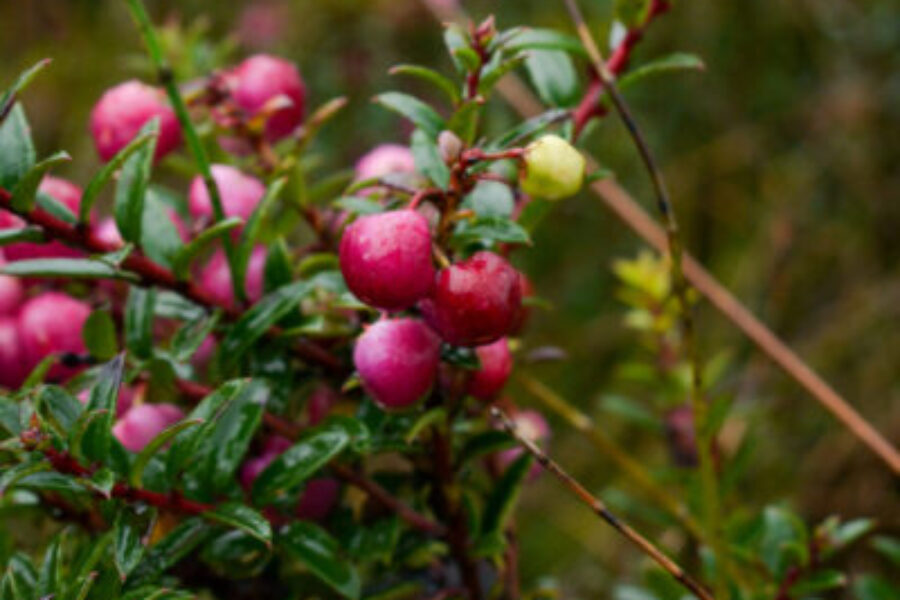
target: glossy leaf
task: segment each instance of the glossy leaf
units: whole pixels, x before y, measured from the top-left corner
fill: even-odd
[[[115,323],[107,310],[96,310],[91,313],[85,323],[82,330],[82,337],[86,347],[91,356],[102,361],[109,360],[118,352]]]
[[[13,228],[0,230],[0,247],[15,243],[24,242],[44,242],[44,236],[41,228],[34,226],[28,226],[21,228]]]
[[[210,525],[201,518],[197,517],[191,517],[183,521],[148,550],[141,561],[133,571],[130,583],[137,585],[153,580],[168,569],[177,563],[207,539],[211,531]]]
[[[116,188],[114,207],[114,215],[119,232],[124,240],[141,246],[142,225],[144,217],[144,200],[149,182],[156,144],[159,135],[160,119],[155,117],[140,129],[139,135],[146,134],[151,136],[151,140],[143,145],[124,161]]]
[[[388,73],[392,75],[403,75],[415,78],[433,85],[442,91],[447,97],[451,104],[457,104],[460,98],[459,91],[459,86],[448,78],[434,70],[420,65],[403,64],[393,66]]]
[[[673,53],[646,63],[628,72],[619,79],[618,84],[620,89],[626,89],[648,76],[672,71],[683,70],[705,70],[705,63],[700,58],[695,55],[687,53]]]
[[[531,137],[543,132],[549,127],[554,124],[570,118],[570,111],[559,109],[551,109],[534,117],[530,118],[491,141],[487,146],[488,149],[498,149],[518,144]]]
[[[174,258],[182,247],[183,243],[179,233],[172,220],[168,217],[167,212],[173,208],[165,199],[168,193],[155,186],[151,186],[145,196],[142,223],[142,238],[141,249],[152,260],[165,267],[171,267]]]
[[[4,274],[22,277],[41,278],[96,279],[114,279],[135,280],[136,278],[132,273],[119,269],[103,261],[90,259],[46,258],[48,259],[32,259],[15,261],[5,264],[0,271]]]
[[[293,269],[291,252],[284,238],[280,237],[269,245],[264,266],[263,280],[265,293],[270,293],[290,284],[293,278]]]
[[[29,125],[23,109],[20,103],[15,103],[6,118],[0,125],[0,187],[11,191],[16,185],[34,165],[36,161],[36,152],[31,138]]]
[[[153,326],[156,297],[156,292],[154,288],[147,289],[136,286],[130,286],[124,313],[124,335],[127,348],[134,356],[144,359],[149,358],[152,352],[153,338]]]
[[[221,319],[221,311],[216,311],[211,316],[186,322],[182,327],[178,329],[171,339],[170,346],[171,351],[176,360],[185,362],[192,358],[208,336],[212,334]]]
[[[586,56],[587,55],[581,42],[577,37],[551,29],[529,28],[520,28],[506,39],[503,47],[507,52],[514,52],[525,50],[559,50]]]
[[[508,218],[500,217],[480,217],[471,221],[461,221],[452,235],[451,242],[460,247],[479,242],[489,245],[500,242],[507,243],[530,245],[531,241],[529,234],[523,227]]]
[[[114,537],[114,562],[120,578],[124,581],[140,562],[145,552],[145,547],[142,541],[146,528],[142,518],[135,515],[129,507],[125,506],[119,510],[113,527]]]
[[[437,186],[443,189],[448,187],[450,180],[450,172],[449,168],[442,158],[434,139],[420,129],[416,129],[411,136],[411,149],[417,170],[429,178]]]
[[[114,176],[122,167],[126,160],[136,152],[142,150],[146,145],[155,142],[154,135],[150,132],[144,132],[133,139],[104,165],[98,173],[93,177],[84,190],[79,208],[78,220],[83,223],[88,223],[90,212],[97,200],[102,189],[112,180]]]
[[[500,79],[510,72],[522,65],[528,57],[528,53],[520,53],[495,65],[491,65],[489,69],[486,68],[479,82],[478,90],[480,94],[485,95],[489,94]]]
[[[60,151],[37,163],[24,174],[16,184],[12,191],[13,198],[11,204],[16,211],[24,213],[30,212],[34,206],[38,187],[47,172],[55,166],[61,163],[70,161],[71,157],[65,151]]]
[[[252,489],[252,496],[259,504],[266,504],[303,482],[314,474],[342,451],[350,441],[350,437],[343,427],[327,423],[309,430],[290,448],[275,459],[255,480]]]
[[[479,218],[489,217],[504,218],[509,219],[515,207],[515,199],[514,194],[508,185],[495,181],[479,181],[462,202],[462,208],[473,210]]]
[[[204,423],[201,419],[185,419],[167,428],[154,437],[140,452],[132,465],[129,478],[131,486],[137,488],[142,487],[144,471],[151,459],[159,453],[162,448],[181,432]]]
[[[177,278],[184,279],[188,276],[192,261],[198,256],[206,251],[216,242],[222,239],[232,231],[243,225],[243,220],[238,217],[229,217],[215,223],[204,230],[186,245],[182,246],[172,259],[172,268]]]
[[[230,502],[218,506],[212,511],[206,512],[203,516],[207,519],[218,522],[245,532],[269,546],[271,546],[272,533],[271,526],[264,516],[250,507],[238,502]]]
[[[355,568],[342,556],[338,542],[319,526],[308,522],[295,522],[288,526],[280,535],[281,544],[288,553],[304,565],[312,573],[344,597],[351,599],[359,598],[361,590],[360,578]]]
[[[39,572],[36,587],[36,595],[40,598],[44,598],[61,589],[63,585],[62,559],[62,543],[65,537],[65,529],[54,537],[48,546],[44,553],[44,557]]]
[[[397,92],[386,92],[375,97],[375,102],[399,114],[408,119],[432,138],[436,139],[439,133],[446,128],[443,118],[432,108],[420,100],[410,95]]]
[[[544,103],[556,107],[572,107],[578,102],[581,92],[577,73],[570,57],[564,52],[552,50],[538,50],[530,53],[525,62],[530,78],[539,96]]]
[[[37,411],[54,426],[61,435],[67,435],[83,411],[83,405],[63,388],[56,386],[46,386],[39,390],[37,405]]]
[[[286,185],[287,179],[282,177],[269,184],[264,195],[248,219],[241,232],[237,248],[237,257],[236,261],[237,273],[237,281],[245,282],[248,265],[254,247],[258,241],[263,222]]]
[[[879,535],[873,537],[870,543],[872,547],[880,553],[898,568],[900,568],[900,539],[884,535]]]
[[[124,368],[124,355],[120,354],[102,367],[92,388],[86,408],[87,413],[105,412],[86,423],[84,433],[80,445],[80,450],[89,460],[102,462],[106,460],[109,452],[112,425],[116,411],[116,406]]]
[[[465,30],[459,24],[451,23],[444,28],[444,43],[458,72],[463,73],[467,71],[466,64],[458,57],[464,53],[466,49],[472,50]]]

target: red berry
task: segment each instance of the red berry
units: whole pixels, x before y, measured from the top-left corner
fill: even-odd
[[[430,390],[435,380],[440,359],[440,340],[423,322],[409,318],[379,320],[371,326],[357,339],[353,357],[355,366],[367,391],[383,409],[404,409],[416,403]]]
[[[87,304],[57,292],[46,292],[29,300],[22,306],[19,318],[19,328],[25,361],[29,369],[34,367],[45,357],[52,353],[71,353],[82,354],[87,351],[82,338],[82,328],[91,311]],[[51,378],[61,378],[72,374],[73,370],[57,363],[49,372]]]
[[[160,131],[154,157],[158,159],[177,148],[181,142],[181,130],[174,112],[168,103],[162,91],[132,79],[106,91],[91,112],[90,128],[98,154],[103,161],[108,161],[131,141],[145,124],[156,116],[160,118]]]
[[[82,254],[77,250],[57,241],[53,241],[45,243],[16,243],[5,247],[5,256],[12,261],[17,260],[41,258],[58,258],[77,257]],[[53,198],[62,204],[76,215],[79,213],[82,190],[78,186],[64,179],[50,176],[45,176],[37,190]],[[0,220],[0,229],[24,227],[25,222],[15,215],[4,211],[4,215]]]
[[[19,278],[7,275],[0,275],[0,316],[11,315],[17,311],[24,298],[24,286]],[[0,268],[6,263],[0,254]]]
[[[407,147],[397,144],[383,144],[376,147],[360,158],[356,164],[355,169],[357,179],[362,180],[374,178],[394,173],[403,173],[415,171],[415,165],[412,153]]]
[[[17,320],[10,317],[0,317],[0,385],[9,388],[16,388],[21,385],[28,374],[29,370],[24,360]]]
[[[484,401],[490,401],[502,390],[512,370],[512,358],[506,338],[501,338],[495,342],[487,345],[477,347],[475,351],[481,363],[480,369],[471,374],[468,384],[468,393],[474,397]]]
[[[275,141],[292,133],[302,123],[305,104],[305,87],[297,67],[290,61],[269,55],[261,54],[246,59],[225,76],[233,101],[251,117],[260,111],[271,101],[280,96],[286,97],[292,104],[275,111],[266,121],[265,134],[268,141]]]
[[[154,438],[164,430],[182,419],[184,415],[179,407],[169,404],[140,404],[133,407],[120,419],[113,426],[113,434],[124,447],[133,452],[139,452]]]
[[[223,208],[226,217],[239,217],[245,220],[249,218],[265,193],[265,186],[256,178],[245,174],[232,166],[220,164],[216,164],[211,167],[213,178],[217,185]],[[198,176],[191,181],[188,198],[190,215],[195,218],[210,217],[214,214],[208,191],[202,177]]]
[[[400,310],[410,307],[427,294],[434,280],[434,269],[431,258],[431,239],[427,221],[418,213],[412,210],[398,210],[360,217],[345,230],[340,245],[340,260],[341,270],[348,287],[360,300],[375,307],[388,310]]]
[[[439,271],[431,295],[419,304],[426,321],[449,343],[458,346],[475,346],[488,344],[497,340],[510,332],[515,324],[521,307],[521,294],[520,275],[506,260],[491,252],[481,251],[467,259]]]
[[[220,249],[216,251],[201,271],[199,277],[200,285],[220,304],[226,306],[233,306],[234,299],[230,269],[224,252]],[[263,293],[264,268],[267,254],[265,246],[257,246],[252,251],[248,262],[245,277],[245,290],[248,298],[251,302],[255,302],[261,298]]]

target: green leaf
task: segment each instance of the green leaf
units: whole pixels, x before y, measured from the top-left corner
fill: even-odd
[[[203,231],[187,244],[183,246],[174,256],[172,260],[172,268],[177,278],[182,280],[189,276],[191,263],[199,255],[211,247],[213,243],[222,239],[244,223],[240,217],[230,217],[215,223]]]
[[[201,419],[185,419],[166,428],[152,439],[140,452],[132,465],[129,480],[132,487],[138,488],[142,487],[144,471],[150,461],[163,447],[167,443],[184,430],[194,427],[203,423]]]
[[[292,256],[290,251],[284,238],[280,237],[269,245],[264,266],[263,280],[265,293],[270,293],[290,284],[293,278]]]
[[[39,72],[48,66],[53,60],[46,58],[41,60],[20,74],[10,87],[5,90],[0,100],[0,123],[1,125],[12,108],[19,94],[26,88]]]
[[[44,598],[49,596],[61,589],[63,585],[62,564],[61,556],[62,550],[62,545],[65,535],[65,529],[54,537],[45,551],[43,561],[38,576],[36,588],[36,595],[40,598]]]
[[[303,482],[341,452],[351,442],[346,428],[333,423],[327,422],[306,431],[297,443],[276,458],[255,480],[252,489],[252,496],[259,504],[266,504]]]
[[[267,547],[271,546],[272,531],[270,524],[263,515],[250,507],[238,502],[230,502],[218,506],[213,510],[203,514],[204,518],[221,523],[245,532],[264,543]]]
[[[503,45],[504,49],[509,52],[516,52],[524,50],[559,50],[577,54],[586,57],[587,55],[581,42],[577,37],[550,29],[530,28],[523,28],[507,39]]]
[[[482,535],[488,535],[502,533],[512,514],[518,497],[531,468],[532,462],[531,454],[523,453],[504,472],[496,484],[487,501],[482,522]]]
[[[178,231],[168,213],[172,208],[164,198],[166,193],[157,187],[151,185],[145,196],[142,223],[142,236],[141,249],[152,261],[171,269],[172,261],[183,245],[182,239]]]
[[[468,439],[463,448],[458,459],[460,464],[462,465],[477,458],[507,449],[515,447],[517,443],[510,435],[503,431],[495,430],[490,430],[474,435]]]
[[[37,163],[26,172],[16,184],[12,191],[12,197],[11,205],[14,210],[24,213],[30,212],[34,207],[37,190],[46,173],[53,167],[61,163],[70,161],[71,157],[65,151],[60,151]]]
[[[320,179],[308,188],[307,198],[304,204],[317,204],[329,200],[342,193],[355,179],[355,171],[351,169],[342,169],[342,170],[332,173]]]
[[[442,407],[435,407],[420,415],[409,429],[404,437],[407,444],[412,444],[423,430],[442,421],[446,420],[447,414],[446,410]]]
[[[453,114],[447,124],[446,128],[457,134],[465,144],[471,145],[475,140],[482,103],[481,99],[477,99],[468,100],[461,104]]]
[[[116,410],[116,405],[124,369],[124,355],[120,354],[104,365],[98,374],[96,381],[91,390],[86,410],[87,414],[106,411],[99,416],[86,422],[84,433],[80,445],[80,451],[90,460],[104,462],[109,454],[111,431]]]
[[[781,578],[791,563],[792,556],[796,547],[805,547],[806,539],[806,533],[805,526],[799,518],[788,510],[777,506],[767,506],[763,513],[763,535],[760,545],[760,557],[771,573],[777,578]]]
[[[129,582],[133,587],[154,580],[161,574],[185,557],[207,539],[212,529],[202,518],[192,517],[184,520],[164,537],[147,551],[144,557],[132,573],[132,577]]]
[[[445,27],[443,38],[445,44],[456,69],[461,73],[467,72],[467,67],[463,60],[459,58],[460,53],[465,54],[465,49],[472,50],[467,36],[463,28],[459,24],[451,23]]]
[[[170,344],[170,349],[175,359],[180,362],[185,362],[191,359],[208,336],[212,334],[221,319],[222,312],[217,310],[208,317],[195,320],[186,323],[173,334]]]
[[[85,487],[74,477],[51,471],[43,471],[27,475],[19,480],[16,485],[20,487],[34,490],[65,493],[72,494],[84,494],[86,491]]]
[[[237,272],[237,281],[245,282],[247,269],[252,252],[258,240],[263,222],[287,183],[287,179],[282,177],[269,184],[264,195],[250,216],[241,232],[237,248],[236,268]]]
[[[885,535],[879,535],[873,537],[870,543],[872,547],[892,562],[895,566],[900,567],[900,541],[896,538]]]
[[[316,576],[344,597],[352,599],[359,598],[361,590],[360,578],[355,568],[341,556],[339,543],[319,526],[308,522],[294,522],[281,533],[281,544],[289,554],[298,560]]]
[[[614,8],[615,17],[622,25],[628,29],[636,28],[644,24],[649,16],[652,0],[616,0]]]
[[[417,171],[425,175],[439,188],[446,189],[450,182],[450,172],[449,168],[442,158],[433,137],[431,137],[421,129],[416,129],[411,136],[411,149]]]
[[[395,516],[391,517],[382,519],[370,526],[357,526],[347,546],[348,551],[353,558],[367,562],[377,561],[389,566],[401,534],[400,520]]]
[[[205,490],[214,493],[223,489],[231,482],[246,453],[251,441],[261,422],[265,403],[270,393],[269,388],[260,380],[252,380],[238,392],[225,408],[217,420],[212,430],[198,451],[198,464],[195,472],[206,485]]]
[[[92,209],[102,190],[113,178],[116,172],[120,170],[125,162],[135,153],[142,150],[149,144],[155,143],[155,137],[153,133],[148,131],[138,135],[107,162],[97,174],[93,177],[84,190],[80,203],[78,221],[87,224]]]
[[[171,478],[175,477],[185,463],[196,458],[197,451],[209,437],[217,425],[220,417],[237,395],[247,387],[250,381],[242,379],[229,381],[223,384],[199,403],[185,419],[192,421],[199,421],[204,424],[196,428],[181,432],[174,438],[167,454],[167,471]]]
[[[57,386],[46,386],[39,390],[36,411],[43,416],[45,420],[49,421],[60,434],[66,436],[83,411],[83,407],[81,403],[64,389]]]
[[[479,217],[471,221],[461,221],[458,225],[451,238],[451,243],[458,247],[463,247],[473,243],[480,243],[491,245],[498,242],[531,245],[531,240],[529,234],[523,227],[508,218],[500,217]]]
[[[124,333],[126,346],[131,353],[138,358],[145,359],[151,357],[153,342],[153,326],[156,298],[155,288],[147,289],[136,286],[130,286],[124,313]]]
[[[577,73],[570,57],[564,52],[553,50],[536,50],[529,55],[525,62],[531,80],[539,96],[544,103],[556,107],[571,107],[578,102],[581,92]]]
[[[486,96],[491,92],[498,81],[508,73],[522,65],[528,57],[528,53],[522,53],[508,59],[486,68],[479,82],[478,89],[479,94]]]
[[[509,186],[500,181],[479,181],[472,190],[465,198],[461,208],[473,210],[478,217],[486,217],[511,218],[515,205],[514,194]]]
[[[76,217],[69,207],[54,197],[38,190],[35,197],[35,201],[37,206],[48,213],[52,216],[68,224],[73,225],[77,223]]]
[[[131,508],[126,505],[119,510],[113,527],[114,537],[114,562],[121,579],[124,581],[140,562],[144,555],[146,549],[141,540],[146,530],[146,524],[143,519],[134,514]]]
[[[48,259],[35,259],[21,260],[8,263],[0,269],[0,273],[21,277],[41,278],[96,279],[111,279],[136,280],[136,276],[130,272],[119,269],[103,261],[90,259],[46,258]]]
[[[49,471],[50,465],[47,461],[37,460],[32,462],[19,463],[5,470],[0,475],[0,495],[4,495],[8,489],[15,488],[21,480],[34,474]]]
[[[864,575],[855,579],[853,586],[853,597],[857,600],[896,600],[900,595],[900,589],[882,578],[872,575]]]
[[[839,550],[850,545],[873,530],[876,525],[876,520],[868,518],[858,518],[842,524],[831,534],[830,538],[835,550]]]
[[[502,134],[487,144],[486,149],[493,150],[504,148],[521,143],[528,138],[544,131],[553,124],[561,122],[571,117],[570,111],[559,109],[551,109],[525,121],[508,131]]]
[[[0,187],[10,190],[14,189],[16,185],[34,165],[36,161],[36,153],[31,137],[30,128],[24,111],[20,103],[16,103],[8,114],[5,120],[0,123]]]
[[[37,242],[39,243],[44,241],[44,236],[41,228],[34,226],[28,226],[21,228],[0,230],[0,247],[21,242]]]
[[[233,364],[278,321],[292,311],[296,309],[301,299],[315,289],[307,281],[300,281],[279,288],[264,297],[242,315],[240,319],[233,324],[221,342],[221,351],[222,355],[228,363]]]
[[[83,479],[82,483],[103,496],[108,499],[111,495],[111,491],[116,482],[115,474],[110,468],[103,467],[98,469],[87,479]]]
[[[443,118],[432,108],[420,100],[410,95],[397,92],[386,92],[375,97],[374,101],[388,109],[398,113],[411,121],[435,140],[439,133],[446,128]]]
[[[817,571],[802,578],[789,587],[790,594],[802,595],[825,591],[844,587],[847,583],[847,579],[845,575],[839,571],[828,569]]]
[[[78,461],[83,457],[82,444],[89,429],[96,421],[105,421],[107,414],[107,410],[84,410],[80,415],[73,425],[69,433],[68,444],[70,451]]]
[[[82,329],[82,337],[86,347],[91,356],[102,361],[109,360],[118,352],[115,323],[107,310],[95,310],[89,316]]]
[[[532,233],[549,213],[553,206],[553,202],[540,198],[532,198],[525,206],[520,215],[517,223],[528,233]]]
[[[22,552],[16,552],[10,558],[6,567],[6,576],[12,585],[14,598],[17,599],[27,600],[33,596],[38,576],[30,557]]]
[[[160,125],[159,117],[155,117],[143,126],[138,135],[146,134],[152,136],[150,140],[124,161],[116,188],[114,207],[115,221],[123,239],[140,247],[142,240],[142,227],[145,197],[150,178],[156,144],[159,135]]]
[[[332,203],[334,206],[351,214],[360,214],[365,215],[370,214],[374,214],[385,211],[385,207],[378,202],[368,198],[352,196],[344,196],[339,198]]]
[[[618,87],[623,90],[629,87],[648,76],[679,70],[705,70],[705,63],[698,56],[687,53],[673,53],[646,63],[630,71],[621,77],[618,82]]]
[[[388,70],[390,75],[406,75],[432,84],[443,92],[448,98],[451,104],[457,104],[460,98],[459,86],[448,78],[432,69],[420,65],[403,64],[394,66]]]

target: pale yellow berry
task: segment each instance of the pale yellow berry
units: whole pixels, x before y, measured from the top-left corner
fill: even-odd
[[[529,195],[550,200],[557,200],[574,195],[580,190],[584,177],[586,162],[580,152],[564,139],[556,135],[545,135],[526,146],[524,158],[525,165],[524,174],[520,183],[522,190]]]

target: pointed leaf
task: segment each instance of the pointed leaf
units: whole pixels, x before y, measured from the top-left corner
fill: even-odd
[[[136,276],[130,272],[119,269],[103,261],[90,259],[77,259],[49,258],[47,259],[33,259],[21,260],[8,263],[0,269],[0,273],[21,277],[40,278],[95,279],[118,279],[136,281]]]
[[[39,391],[36,409],[61,435],[67,436],[76,421],[83,411],[83,405],[63,388],[56,386],[46,386]]]
[[[142,236],[141,249],[152,260],[165,267],[171,268],[172,261],[183,245],[181,235],[172,220],[167,214],[172,210],[172,206],[164,200],[165,194],[159,187],[151,186],[145,195],[142,225]]]
[[[82,337],[86,347],[91,356],[101,361],[108,360],[115,356],[118,351],[118,345],[115,325],[111,316],[106,310],[96,310],[91,313],[85,323],[82,330]]]
[[[43,561],[38,575],[38,579],[36,589],[36,593],[39,598],[44,598],[62,589],[63,582],[62,575],[62,563],[61,559],[62,545],[65,535],[65,529],[53,538],[45,551]]]
[[[152,353],[153,339],[153,326],[156,298],[156,292],[155,288],[147,289],[136,286],[130,286],[124,314],[124,328],[125,342],[129,351],[137,357],[144,359],[149,358]]]
[[[149,549],[137,567],[133,570],[129,584],[135,586],[154,580],[164,572],[176,564],[206,540],[211,532],[210,525],[198,517],[192,517],[184,520],[164,537]]]
[[[103,462],[108,457],[110,445],[111,431],[116,410],[117,401],[124,368],[124,355],[120,354],[104,365],[98,374],[97,379],[91,390],[86,410],[86,414],[95,414],[99,411],[104,411],[101,415],[86,422],[80,443],[72,449],[79,448],[88,460]]]
[[[123,239],[141,247],[142,224],[144,213],[144,200],[149,182],[156,144],[159,134],[160,122],[159,117],[155,117],[142,127],[138,135],[146,134],[151,136],[151,140],[140,147],[124,162],[116,189],[114,207],[114,213],[116,224]]]
[[[110,182],[115,174],[132,155],[145,148],[148,144],[155,143],[155,135],[149,131],[138,135],[106,163],[103,167],[91,180],[83,192],[79,209],[78,220],[83,223],[88,223],[90,212],[104,187]]]
[[[218,506],[213,510],[202,514],[205,518],[218,522],[245,532],[266,544],[267,547],[271,546],[272,531],[270,524],[263,515],[250,507],[238,502],[230,502]]]
[[[0,123],[1,125],[12,108],[19,94],[26,88],[39,72],[48,66],[53,60],[45,58],[21,73],[9,88],[5,90],[0,100]]]
[[[673,53],[646,63],[630,71],[621,77],[618,82],[619,88],[624,90],[629,87],[648,76],[672,71],[683,70],[705,70],[705,63],[698,56],[687,53]]]
[[[532,463],[531,454],[525,453],[515,460],[504,472],[496,484],[487,501],[482,522],[482,534],[487,535],[495,533],[502,533],[513,512],[518,496],[531,468]]]
[[[355,599],[360,596],[361,586],[358,572],[341,555],[339,543],[319,526],[308,522],[294,522],[281,533],[281,544],[289,554],[298,560],[316,576],[346,598]]]
[[[243,224],[243,220],[238,217],[230,217],[215,223],[203,231],[187,244],[183,246],[172,259],[172,268],[177,278],[184,279],[189,275],[189,269],[193,260],[199,255],[218,241]]]
[[[143,520],[134,515],[130,507],[124,506],[117,514],[113,529],[114,535],[114,562],[121,579],[124,581],[140,562],[145,552],[145,547],[141,541],[146,529]]]
[[[390,110],[398,113],[408,119],[430,136],[436,139],[439,133],[446,128],[442,117],[432,108],[420,100],[410,95],[397,92],[387,92],[374,97],[375,102]]]
[[[449,168],[442,158],[439,150],[433,138],[420,129],[416,129],[413,133],[411,139],[411,149],[415,162],[416,170],[428,177],[437,186],[445,190],[449,185],[450,179],[450,172]]]
[[[405,64],[392,66],[389,70],[389,74],[394,75],[406,75],[432,84],[442,91],[448,98],[451,104],[457,104],[460,98],[459,86],[454,82],[448,78],[430,68],[419,65]]]
[[[28,226],[21,228],[16,228],[0,230],[0,247],[15,243],[24,242],[37,242],[39,243],[44,241],[44,236],[41,228],[34,226]]]
[[[550,29],[528,28],[522,28],[514,35],[507,39],[503,46],[506,51],[513,52],[524,50],[561,50],[581,55],[586,57],[587,55],[581,42],[577,37]]]
[[[200,425],[204,422],[199,419],[192,420],[187,419],[179,422],[165,429],[152,439],[140,452],[132,465],[129,480],[132,487],[138,488],[142,487],[142,482],[144,470],[151,460],[160,450],[167,443],[184,430]]]
[[[269,184],[264,195],[250,216],[241,232],[237,250],[236,266],[237,270],[237,280],[245,283],[248,265],[253,250],[258,240],[263,222],[287,183],[287,178],[282,177]]]
[[[60,151],[41,161],[36,164],[26,172],[16,184],[12,191],[12,200],[11,205],[16,211],[24,213],[30,212],[34,207],[37,190],[46,173],[53,167],[61,163],[70,161],[71,157],[65,151]]]
[[[577,103],[581,93],[577,73],[570,57],[565,52],[553,50],[537,50],[530,53],[525,62],[531,80],[539,96],[546,104],[556,107],[570,107]]]
[[[0,187],[11,191],[16,185],[34,165],[36,160],[36,153],[31,137],[30,127],[21,104],[15,103],[5,119],[0,124]]]

